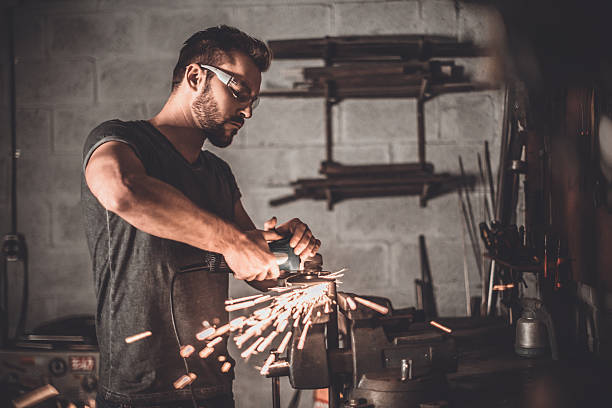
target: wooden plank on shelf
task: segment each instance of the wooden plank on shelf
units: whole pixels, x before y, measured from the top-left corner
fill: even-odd
[[[431,174],[434,170],[433,164],[428,162],[424,163],[420,163],[416,162],[412,163],[380,164],[346,165],[336,162],[323,162],[321,165],[320,173],[330,177],[345,177],[364,176],[387,175],[391,173],[401,174],[410,173],[414,174],[420,172],[423,174]]]
[[[483,49],[474,46],[471,42],[459,42],[453,37],[416,35],[382,35],[380,36],[356,36],[282,40],[272,40],[268,42],[276,59],[305,59],[326,58],[332,61],[345,59],[374,56],[401,56],[405,58],[425,59],[435,57],[467,57],[483,55]]]
[[[420,86],[412,85],[413,86],[388,86],[366,87],[335,88],[335,97],[339,99],[352,98],[417,98],[420,94]],[[428,89],[429,95],[435,95],[447,93],[478,91],[497,88],[494,85],[482,82],[460,82],[456,83],[432,84]],[[260,96],[281,97],[293,98],[298,97],[302,98],[315,97],[324,97],[326,93],[321,89],[270,89],[261,91]]]

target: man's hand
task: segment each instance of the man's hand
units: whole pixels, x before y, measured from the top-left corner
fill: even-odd
[[[289,244],[294,250],[295,254],[300,256],[303,261],[315,255],[321,246],[320,240],[316,239],[307,225],[297,218],[296,218],[277,226],[277,217],[273,217],[264,223],[264,228],[263,237],[268,241],[273,241],[287,237],[291,237]]]
[[[225,260],[237,279],[250,281],[255,280],[260,281],[268,279],[277,279],[279,275],[279,269],[276,261],[276,257],[270,251],[266,241],[263,236],[261,231],[255,230],[250,231],[245,231],[246,238],[236,245],[231,250],[224,253]]]

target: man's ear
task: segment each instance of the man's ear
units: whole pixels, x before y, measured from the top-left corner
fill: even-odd
[[[199,85],[204,83],[206,77],[205,77],[207,73],[196,64],[192,63],[187,66],[185,70],[185,79],[188,86],[192,91],[197,91]]]

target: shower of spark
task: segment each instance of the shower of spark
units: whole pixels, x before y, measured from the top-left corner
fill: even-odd
[[[302,325],[303,330],[299,340],[300,349],[304,346],[309,327],[313,324],[313,314],[317,308],[324,308],[326,312],[330,314],[332,301],[327,292],[329,287],[328,283],[317,284],[286,288],[279,288],[276,296],[265,295],[260,297],[249,297],[226,302],[226,310],[230,311],[245,309],[256,304],[266,304],[246,316],[241,316],[240,320],[241,326],[238,333],[234,338],[237,347],[241,348],[250,342],[241,354],[241,357],[247,360],[253,355],[265,352],[279,338],[283,338],[276,348],[272,349],[260,372],[263,376],[268,373],[268,368],[275,360],[277,355],[283,353],[287,347],[292,333],[292,328]],[[316,316],[321,316],[321,312],[317,311]],[[289,325],[292,319],[294,324]],[[285,332],[284,336],[278,336]],[[271,328],[270,332],[265,334]]]
[[[219,319],[213,319],[212,324],[206,320],[202,322],[203,329],[195,334],[196,340],[206,343],[197,354],[201,359],[206,359],[215,353],[215,346],[223,342],[224,336],[234,334],[234,341],[239,349],[251,342],[241,353],[241,357],[247,360],[253,355],[271,350],[262,367],[257,367],[261,375],[267,375],[270,368],[276,364],[277,358],[285,352],[293,335],[293,329],[301,326],[301,330],[296,338],[298,351],[304,348],[309,330],[322,315],[332,313],[335,309],[336,301],[330,297],[328,291],[330,287],[328,282],[297,286],[275,287],[270,289],[269,294],[259,294],[225,301],[225,310],[229,312],[248,309],[257,305],[262,305],[249,315],[242,315],[221,326]],[[347,294],[337,293],[339,297],[344,300],[349,310],[357,310],[357,303],[383,314],[388,314],[388,308],[371,301],[356,296],[353,298]],[[181,389],[196,381],[197,375],[188,371],[173,383],[174,388]],[[188,343],[180,347],[179,353],[182,358],[189,358],[195,353],[196,347]],[[228,373],[232,366],[225,355],[217,355],[221,373]],[[340,284],[337,278],[343,277],[346,269],[318,277]],[[126,343],[133,343],[151,335],[150,330],[125,338]],[[447,328],[432,321],[431,324],[443,330]],[[271,345],[278,339],[282,339],[274,349]]]
[[[263,366],[258,368],[261,375],[267,375],[271,366],[275,365],[278,357],[286,351],[293,334],[293,328],[302,328],[296,335],[297,349],[304,349],[309,330],[325,314],[333,313],[337,302],[329,296],[329,282],[342,283],[336,280],[344,275],[345,269],[339,271],[318,277],[330,281],[298,286],[279,287],[271,288],[268,294],[259,294],[225,301],[225,311],[230,312],[250,309],[255,306],[260,307],[248,315],[243,315],[233,319],[228,323],[221,325],[219,319],[214,319],[212,325],[207,321],[202,322],[203,329],[195,334],[196,340],[206,344],[198,353],[199,358],[205,359],[213,355],[218,344],[222,343],[226,335],[231,336],[239,349],[243,349],[240,356],[247,361],[251,356],[271,350]],[[357,303],[383,314],[388,314],[388,309],[369,300],[338,293],[350,310],[357,310]],[[196,378],[195,374],[187,373],[174,382],[174,387],[180,389],[192,383]],[[220,371],[225,374],[232,368],[225,355],[220,355],[215,358],[221,364]],[[181,347],[180,354],[184,359],[195,353],[195,347],[187,344]],[[276,343],[276,349],[272,346]]]
[[[200,341],[207,341],[205,347],[198,353],[201,358],[206,358],[214,353],[214,347],[222,341],[222,337],[226,334],[234,334],[233,340],[238,348],[243,349],[240,356],[247,361],[251,356],[271,350],[260,372],[263,376],[267,374],[269,366],[276,361],[277,356],[285,352],[292,336],[293,327],[301,326],[302,330],[299,340],[298,348],[303,349],[308,331],[313,323],[313,318],[332,312],[334,302],[328,295],[329,284],[326,282],[309,285],[273,288],[268,294],[255,295],[225,301],[225,310],[229,312],[249,309],[256,305],[260,307],[248,315],[239,316],[223,326],[215,328],[207,324],[203,324],[204,329],[196,334],[196,339]],[[330,281],[343,275],[344,270],[326,276]],[[227,367],[222,367],[221,371],[226,372]],[[277,343],[276,349],[272,344]]]

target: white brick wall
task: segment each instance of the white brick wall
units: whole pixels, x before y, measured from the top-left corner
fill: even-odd
[[[265,40],[359,34],[441,34],[472,38],[481,44],[495,43],[499,36],[499,16],[484,7],[441,0],[378,1],[374,0],[234,0],[228,1],[210,0],[58,0],[54,1],[26,0],[19,7],[17,32],[19,124],[18,137],[22,155],[19,166],[20,228],[28,240],[31,260],[31,297],[28,327],[66,314],[95,312],[88,255],[80,228],[79,179],[82,142],[89,130],[102,121],[113,118],[134,119],[154,116],[169,93],[171,74],[181,43],[196,30],[223,23],[234,25]],[[339,203],[331,213],[323,202],[304,200],[273,209],[267,201],[289,193],[288,182],[297,178],[318,177],[319,162],[325,157],[322,100],[265,99],[238,136],[234,147],[216,152],[230,161],[244,195],[244,204],[258,226],[275,214],[281,222],[297,216],[307,222],[323,243],[324,265],[330,269],[351,268],[343,280],[345,290],[390,297],[395,307],[414,306],[414,279],[420,276],[418,234],[426,236],[439,311],[446,316],[465,314],[460,218],[455,193],[429,201],[428,208],[420,208],[416,197],[365,199]],[[333,108],[335,157],[344,163],[393,163],[417,160],[415,102],[410,100],[348,100]],[[502,100],[500,91],[441,96],[426,103],[427,155],[438,171],[457,171],[457,155],[461,153],[468,173],[477,171],[475,151],[482,151],[482,141],[489,140],[496,171]],[[240,363],[235,391],[238,408],[258,407],[270,404],[270,384],[247,365]],[[322,64],[318,61],[277,61],[264,76],[264,88],[288,86],[294,79],[286,74],[291,68]],[[488,58],[460,60],[477,80],[488,79],[494,71]],[[1,119],[7,118],[6,60],[0,61]],[[233,296],[252,292],[243,282],[231,282]],[[7,214],[8,183],[2,183],[0,211]],[[8,156],[0,155],[0,178],[8,181]],[[473,259],[469,257],[474,293],[478,281]],[[8,151],[8,132],[1,132],[2,151]],[[289,387],[283,387],[283,405],[290,397]],[[312,399],[307,393],[301,406],[307,407]]]

